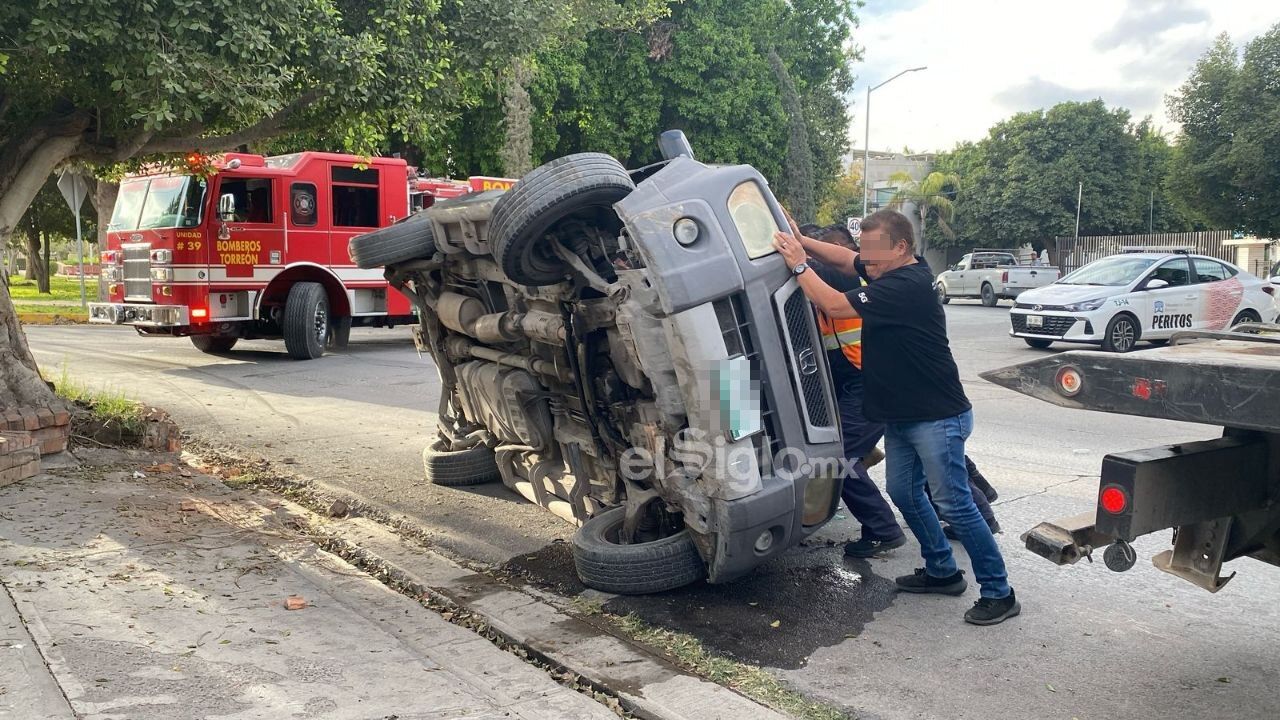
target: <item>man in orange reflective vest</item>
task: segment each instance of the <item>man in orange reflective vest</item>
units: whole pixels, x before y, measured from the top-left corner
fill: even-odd
[[[852,473],[846,473],[843,480],[842,497],[849,510],[862,526],[860,539],[846,543],[845,555],[866,559],[906,544],[905,534],[897,520],[892,509],[870,477],[864,460],[875,448],[884,433],[884,425],[870,422],[862,415],[863,383],[861,368],[862,352],[861,340],[862,322],[861,318],[831,319],[818,312],[818,323],[821,331],[839,407],[844,454],[852,464]],[[863,283],[830,270],[813,261],[814,270],[831,285],[848,292]],[[853,240],[846,233],[839,233],[839,226],[832,226],[817,233],[817,239],[842,245]]]

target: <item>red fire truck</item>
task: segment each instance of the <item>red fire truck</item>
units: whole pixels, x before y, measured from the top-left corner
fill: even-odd
[[[284,339],[288,355],[304,360],[321,356],[327,347],[345,346],[351,326],[391,326],[418,322],[406,298],[390,291],[380,269],[360,269],[347,253],[351,237],[395,223],[439,200],[511,185],[511,180],[475,176],[467,182],[422,178],[400,158],[373,158],[318,152],[305,152],[273,157],[232,152],[210,162],[214,172],[206,177],[175,172],[134,176],[123,181],[100,260],[108,302],[90,303],[90,322],[132,325],[142,334],[189,336],[196,348],[209,353],[228,352],[239,339]]]

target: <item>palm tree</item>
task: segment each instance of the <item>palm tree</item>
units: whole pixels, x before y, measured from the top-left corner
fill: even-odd
[[[932,218],[937,222],[938,226],[948,238],[955,239],[955,233],[949,225],[954,216],[954,197],[959,188],[960,180],[956,174],[934,171],[918,182],[905,172],[898,172],[890,177],[890,182],[896,184],[897,189],[888,204],[890,208],[901,210],[905,204],[910,203],[914,205],[920,220],[920,244],[919,252],[924,253],[925,235],[928,220]]]

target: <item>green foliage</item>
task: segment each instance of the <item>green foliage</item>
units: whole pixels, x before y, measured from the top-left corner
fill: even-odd
[[[1193,222],[1174,209],[1162,184],[1172,150],[1147,119],[1134,125],[1127,109],[1108,109],[1102,100],[1062,103],[1047,110],[1020,113],[994,126],[982,141],[962,144],[937,158],[936,169],[959,176],[965,182],[955,200],[955,244],[967,246],[1010,247],[1027,242],[1038,244],[1052,237],[1073,235],[1075,225],[1078,183],[1084,183],[1080,235],[1144,233],[1148,228],[1148,205],[1152,191],[1156,192],[1155,232],[1172,232],[1196,229]]]
[[[816,223],[823,226],[835,223],[845,223],[848,218],[860,215],[864,189],[860,165],[852,164],[832,182],[817,209]]]
[[[788,133],[784,177],[790,196],[792,211],[800,223],[813,222],[815,215],[814,186],[812,154],[802,105],[794,84],[785,66],[773,48],[768,51],[768,58],[782,92],[782,102],[788,121]]]
[[[953,220],[955,212],[954,197],[958,194],[961,182],[959,176],[954,173],[934,171],[918,182],[905,172],[895,173],[889,181],[898,187],[888,206],[901,211],[909,203],[920,220],[922,241],[919,252],[929,247],[927,231],[931,220],[946,238],[953,240],[956,236],[949,223]]]
[[[847,149],[848,111],[843,97],[852,85],[850,34],[856,20],[849,3],[838,0],[670,0],[662,17],[637,28],[608,28],[581,34],[533,55],[534,76],[528,87],[533,107],[532,131],[534,163],[541,163],[556,156],[581,151],[607,152],[633,168],[659,160],[655,137],[666,128],[685,130],[699,159],[709,162],[753,164],[772,180],[779,195],[792,204],[796,199],[782,168],[791,129],[778,79],[768,60],[769,49],[774,47],[796,90],[810,145],[816,193],[821,198],[834,182]],[[424,163],[435,172],[461,175],[501,173],[498,151],[503,142],[503,103],[501,90],[495,87],[443,129],[425,151]]]
[[[1182,125],[1168,183],[1187,212],[1219,228],[1239,229],[1267,237],[1280,237],[1280,112],[1280,23],[1246,45],[1242,58],[1226,35],[1219,36],[1197,63],[1187,81],[1167,100],[1171,117]]]

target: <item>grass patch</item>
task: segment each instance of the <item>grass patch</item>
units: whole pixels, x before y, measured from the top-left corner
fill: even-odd
[[[695,638],[686,634],[651,626],[634,614],[623,616],[605,615],[624,632],[637,640],[660,650],[676,660],[677,664],[714,682],[730,687],[759,702],[803,720],[850,720],[854,715],[837,708],[808,700],[798,693],[788,688],[776,677],[764,669],[734,661],[709,651]]]
[[[61,398],[86,408],[90,413],[92,419],[107,428],[117,428],[130,435],[141,435],[146,428],[145,412],[142,404],[128,398],[122,391],[110,389],[94,389],[71,378],[65,363],[57,379],[53,381],[56,394]]]
[[[80,298],[79,279],[54,276],[50,278],[50,294],[38,293],[38,287],[35,280],[28,280],[20,275],[10,275],[9,280],[9,293],[16,303],[26,300],[34,301],[47,300],[73,300],[77,302]],[[86,293],[96,299],[97,293],[97,277],[86,277]]]
[[[15,309],[20,323],[27,324],[52,324],[58,319],[79,323],[84,323],[88,321],[88,313],[77,306],[63,306],[15,303]]]

